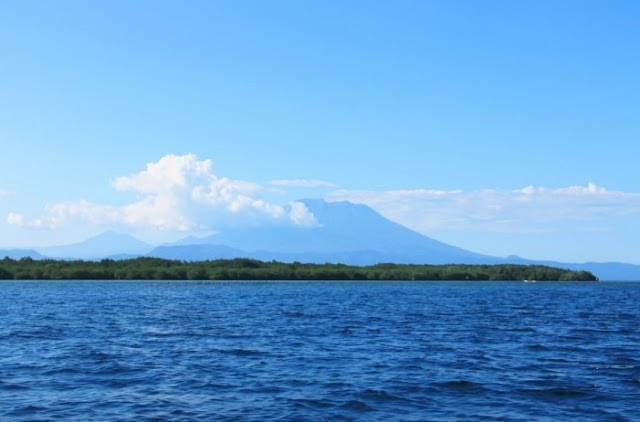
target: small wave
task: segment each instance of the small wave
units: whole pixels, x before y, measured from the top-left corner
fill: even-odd
[[[63,338],[65,334],[64,330],[55,327],[45,326],[46,327],[41,327],[30,330],[21,330],[11,333],[11,337],[27,339],[48,340],[55,340]]]
[[[393,395],[383,390],[372,389],[368,389],[357,395],[360,397],[368,400],[383,401],[401,401],[406,399],[399,396]]]
[[[632,378],[634,379],[629,379],[623,380],[624,383],[630,385],[638,387],[640,387],[640,378]]]
[[[180,331],[168,329],[164,329],[155,327],[149,327],[143,331],[144,333],[149,335],[153,337],[167,337],[179,335],[180,335],[184,334]]]
[[[99,363],[109,361],[113,357],[107,353],[100,351],[93,350],[88,353],[88,357],[94,360]]]
[[[588,327],[584,328],[575,328],[571,331],[575,333],[586,334],[593,334],[597,335],[602,334],[611,334],[616,332],[616,330],[612,330],[611,328],[607,326],[602,326],[604,327],[596,328],[592,328]]]
[[[528,345],[527,348],[531,350],[542,351],[546,351],[551,350],[549,347],[541,344],[531,344],[533,345]]]
[[[532,333],[536,333],[537,331],[535,328],[531,327],[516,327],[509,330],[507,330],[513,332]]]
[[[340,408],[348,410],[363,412],[366,411],[373,411],[374,409],[363,402],[358,400],[351,400],[347,402],[346,402],[341,405],[340,404]]]
[[[346,336],[350,336],[354,334],[353,330],[350,328],[348,327],[341,329],[339,333],[342,335]]]
[[[116,362],[112,362],[99,366],[92,371],[97,375],[117,375],[137,373],[144,372],[143,368],[124,365]]]
[[[5,390],[10,390],[8,391],[15,390],[27,390],[30,388],[23,385],[11,383],[0,382],[0,389]]]
[[[324,409],[333,407],[337,404],[327,399],[320,399],[300,398],[297,399],[292,399],[294,407],[301,408],[313,408]]]
[[[305,312],[301,311],[285,311],[284,310],[283,315],[290,317],[299,318],[308,316]]]
[[[521,393],[527,395],[533,395],[542,398],[584,398],[593,396],[594,389],[555,387],[550,387],[548,388],[528,388],[517,390]]]
[[[17,417],[28,416],[48,410],[44,407],[30,404],[22,407],[15,408],[7,413],[6,416]]]
[[[78,374],[83,372],[76,367],[67,366],[69,367],[52,368],[47,370],[43,372],[43,374],[48,376],[55,375],[74,374]]]
[[[250,349],[234,348],[236,349],[232,349],[223,351],[224,353],[228,353],[237,356],[251,356],[260,355],[264,353],[264,352],[257,350]]]
[[[540,361],[543,362],[547,363],[547,362],[555,364],[562,364],[569,363],[573,363],[574,361],[568,359],[562,358],[540,358]]]
[[[462,379],[460,380],[453,380],[441,382],[433,383],[431,384],[434,386],[447,389],[474,392],[479,392],[488,390],[482,384]]]

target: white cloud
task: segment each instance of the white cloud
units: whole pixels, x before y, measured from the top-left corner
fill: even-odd
[[[24,227],[32,229],[40,229],[45,228],[45,221],[39,218],[38,219],[26,220],[24,216],[20,214],[12,212],[9,212],[6,220],[9,225],[20,227]]]
[[[18,226],[23,226],[24,224],[24,216],[16,213],[10,212],[8,215],[6,220],[8,224]]]
[[[389,218],[423,233],[438,229],[457,230],[476,230],[496,232],[526,232],[550,230],[554,225],[569,222],[573,223],[594,221],[640,213],[640,193],[609,191],[590,182],[587,186],[574,186],[563,188],[553,188],[528,186],[517,190],[493,189],[468,191],[456,190],[449,191],[420,189],[416,190],[360,191],[339,190],[329,193],[328,200],[347,200],[368,205]]]
[[[289,217],[296,225],[304,227],[311,227],[318,226],[318,222],[313,214],[306,206],[303,202],[293,201],[289,203],[290,208],[289,213]]]
[[[268,182],[270,185],[277,186],[285,187],[304,188],[311,188],[334,187],[338,186],[333,183],[325,181],[312,179],[292,179],[290,180],[275,180]]]
[[[0,188],[0,198],[13,195],[13,192],[5,189]]]
[[[170,154],[163,157],[156,163],[148,163],[145,170],[133,175],[116,178],[113,182],[113,187],[118,191],[126,191],[131,190],[143,193],[154,194],[159,194],[174,191],[178,191],[186,189],[191,185],[206,184],[211,178],[215,178],[211,170],[211,161],[207,160],[199,161],[195,155],[191,154],[180,156]]]
[[[576,186],[572,186],[567,188],[563,188],[554,190],[554,194],[567,195],[574,195],[578,196],[583,195],[604,195],[617,194],[614,192],[608,192],[605,188],[599,187],[590,181],[586,187]]]
[[[166,155],[156,162],[147,164],[145,169],[135,174],[116,178],[111,185],[117,192],[132,191],[142,195],[137,201],[120,207],[90,203],[84,200],[59,203],[47,206],[43,217],[26,222],[25,218],[14,213],[10,214],[12,222],[28,227],[55,228],[78,221],[94,224],[116,224],[157,229],[182,231],[215,229],[225,225],[250,224],[268,221],[301,225],[307,225],[314,218],[295,206],[289,212],[282,206],[265,201],[259,197],[262,187],[254,183],[217,176],[212,170],[211,160],[200,160],[193,154],[179,155]]]

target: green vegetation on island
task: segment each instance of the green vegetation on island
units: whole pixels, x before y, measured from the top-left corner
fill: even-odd
[[[417,265],[384,263],[370,266],[352,266],[340,264],[321,264],[269,262],[243,258],[227,260],[192,261],[191,262],[144,257],[124,260],[78,261],[53,260],[49,259],[37,260],[26,258],[15,260],[8,257],[0,260],[0,279],[31,280],[399,280],[468,280],[472,281],[491,280],[499,281],[516,280],[558,281],[598,281],[592,273],[585,271],[575,271],[539,265],[518,265],[510,264],[488,265],[465,265],[459,264],[437,265]]]

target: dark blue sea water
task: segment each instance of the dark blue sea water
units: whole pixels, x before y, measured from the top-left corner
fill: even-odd
[[[640,284],[632,283],[454,283],[236,282],[203,284],[179,282],[0,282],[0,420],[31,421],[94,421],[333,420],[412,421],[494,420],[511,421],[601,420],[624,421],[640,420]]]

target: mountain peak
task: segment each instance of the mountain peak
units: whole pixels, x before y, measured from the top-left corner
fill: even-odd
[[[352,231],[356,228],[363,226],[391,223],[396,224],[387,219],[367,205],[354,203],[346,201],[329,202],[322,199],[304,199],[300,200],[308,209],[322,226],[347,231]]]
[[[111,255],[122,254],[142,254],[151,250],[152,246],[130,235],[111,230],[109,230],[89,238],[84,241],[72,244],[43,248],[39,250],[43,254],[51,257],[62,258],[77,258],[88,259],[103,258]]]

